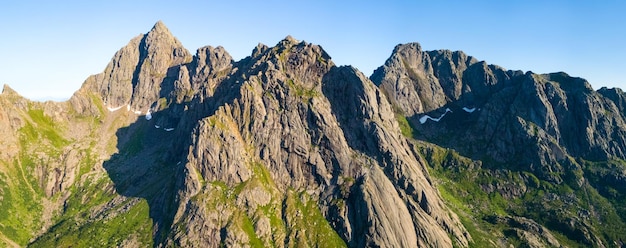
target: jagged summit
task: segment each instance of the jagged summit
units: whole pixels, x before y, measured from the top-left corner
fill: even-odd
[[[275,48],[280,49],[288,48],[302,43],[303,44],[309,44],[303,41],[300,41],[296,39],[290,35],[287,35],[284,39],[280,40],[276,45]]]
[[[288,35],[281,41],[290,43],[295,44],[299,43],[299,41],[290,35]]]
[[[561,71],[562,72],[558,72],[543,74],[539,75],[546,81],[550,81],[557,82],[561,83],[561,86],[567,89],[577,89],[586,91],[590,92],[594,90],[590,83],[586,80],[582,78],[578,77],[573,77],[566,73]]]
[[[17,94],[17,92],[12,89],[8,84],[4,84],[3,87],[1,95],[2,94]]]
[[[93,91],[100,95],[103,102],[110,108],[115,109],[127,105],[134,111],[145,113],[157,107],[156,103],[158,99],[163,97],[173,90],[173,81],[179,65],[191,62],[193,57],[189,51],[183,47],[182,43],[171,34],[169,30],[162,21],[158,21],[149,32],[132,40],[118,51],[102,73],[91,77],[84,83],[83,88],[87,88],[86,92]],[[73,102],[80,102],[76,98]]]
[[[160,20],[158,20],[153,26],[151,30],[152,33],[152,31],[157,32],[165,32],[170,33],[170,32],[166,25]]]
[[[418,42],[409,42],[411,43],[397,44],[394,48],[392,54],[395,54],[401,51],[401,50],[412,49],[410,50],[422,51],[422,48],[420,43]]]
[[[162,21],[159,20],[145,36],[145,39],[146,45],[151,42],[174,43],[180,46],[182,46],[180,42],[176,38]]]
[[[265,52],[265,51],[270,48],[266,45],[262,43],[258,43],[256,47],[253,49],[252,53],[252,57],[256,57]]]

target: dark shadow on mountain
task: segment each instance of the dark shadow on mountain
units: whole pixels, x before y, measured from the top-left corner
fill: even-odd
[[[521,131],[511,120],[517,118],[510,112],[510,107],[519,92],[512,87],[508,87],[488,97],[497,100],[493,101],[486,99],[482,102],[476,102],[471,95],[462,95],[457,101],[451,102],[437,109],[428,112],[406,117],[413,131],[415,139],[435,144],[441,147],[455,150],[461,155],[475,160],[488,161],[498,164],[507,163],[511,166],[521,166],[512,162],[522,162],[514,159],[522,155],[523,151],[517,151],[518,147],[527,148],[531,143],[525,144],[524,139],[516,135]],[[516,145],[502,146],[508,142],[515,142]]]
[[[539,175],[549,173],[549,169],[544,167],[542,161],[544,154],[540,150],[540,139],[536,134],[529,134],[528,128],[543,126],[540,119],[535,118],[528,110],[535,107],[532,102],[525,100],[528,96],[524,94],[523,87],[530,82],[523,81],[529,78],[526,76],[514,78],[503,87],[491,91],[478,97],[471,92],[461,95],[458,99],[432,111],[406,117],[412,129],[415,139],[435,144],[441,147],[451,149],[464,157],[482,161],[482,167],[493,169],[506,169],[516,171],[530,171]],[[534,132],[538,132],[537,127]]]
[[[150,209],[149,214],[153,222],[155,235],[153,238],[156,245],[164,238],[175,214],[176,178],[181,174],[180,157],[172,150],[177,150],[172,141],[177,138],[177,132],[172,131],[168,132],[162,128],[156,129],[152,122],[141,116],[136,122],[127,127],[119,129],[116,133],[118,141],[117,147],[119,152],[113,155],[109,160],[104,162],[103,166],[114,183],[117,193],[129,197],[137,197],[146,199]]]
[[[332,113],[336,117],[345,139],[349,147],[366,155],[377,160],[378,164],[382,164],[383,155],[378,148],[378,141],[373,133],[371,123],[367,122],[366,117],[363,112],[365,102],[362,101],[366,92],[364,85],[354,68],[345,66],[339,67],[332,67],[329,72],[324,75],[322,79],[322,92],[327,98],[330,104]],[[353,229],[347,229],[332,219],[339,219],[331,214],[327,217],[332,226],[342,237],[349,247],[363,247],[367,231],[364,227],[368,226],[367,222],[368,216],[368,210],[361,195],[363,178],[356,178],[355,182],[351,187],[349,196],[346,200],[349,223],[352,225]]]
[[[377,142],[368,127],[364,120],[366,118],[362,110],[365,103],[361,102],[365,91],[363,83],[358,77],[354,68],[342,66],[343,67],[333,67],[322,79],[322,92],[329,100],[331,108],[339,123],[347,142],[350,147],[374,158],[380,157]]]
[[[170,228],[178,207],[177,195],[184,185],[184,167],[190,142],[193,137],[193,130],[199,120],[214,114],[219,107],[227,103],[231,104],[240,95],[239,86],[234,78],[228,77],[217,85],[212,96],[206,97],[198,97],[203,92],[196,92],[196,97],[189,101],[177,104],[170,94],[173,90],[174,76],[178,74],[179,66],[168,68],[168,73],[162,84],[161,97],[167,99],[168,105],[157,107],[162,110],[151,113],[152,118],[138,117],[137,121],[126,127],[120,128],[116,133],[118,153],[113,154],[110,159],[103,163],[104,168],[113,182],[117,193],[127,197],[136,197],[145,199],[149,206],[149,215],[153,222],[153,239],[155,247],[161,245],[169,234]]]

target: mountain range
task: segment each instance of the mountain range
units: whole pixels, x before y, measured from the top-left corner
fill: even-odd
[[[423,51],[418,43],[396,45],[389,59],[369,77],[351,66],[336,66],[321,46],[287,37],[271,47],[259,43],[249,56],[236,62],[223,47],[201,47],[192,55],[159,20],[148,33],[137,36],[117,52],[102,73],[90,76],[67,102],[36,102],[23,98],[5,84],[0,98],[0,246],[6,247],[485,247],[625,247],[626,237],[626,141],[626,95],[620,88],[594,90],[586,80],[562,72],[546,74],[508,70],[479,60],[460,51]]]

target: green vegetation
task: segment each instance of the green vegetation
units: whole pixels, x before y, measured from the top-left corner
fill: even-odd
[[[43,203],[52,204],[60,199],[61,194],[46,196],[42,188],[47,185],[50,178],[55,176],[55,169],[52,165],[65,163],[66,147],[74,142],[64,138],[67,123],[57,122],[45,114],[37,103],[29,103],[29,108],[23,112],[23,125],[18,131],[20,150],[18,157],[11,163],[0,162],[0,239],[4,237],[22,246],[30,245],[36,247],[61,247],[116,246],[129,237],[136,243],[148,246],[152,244],[152,221],[149,216],[149,208],[146,201],[130,197],[124,204],[131,204],[126,210],[119,209],[120,205],[112,209],[103,209],[104,204],[118,196],[110,179],[97,173],[89,174],[96,163],[96,156],[92,153],[96,143],[92,142],[85,148],[78,151],[80,155],[75,183],[68,188],[69,198],[63,203],[63,207],[54,211],[51,216],[53,224],[50,229],[32,243],[28,244],[42,228]],[[98,124],[97,117],[86,117],[76,116],[76,121],[86,123],[93,128]],[[94,217],[95,209],[102,210],[101,217]],[[102,115],[102,104],[96,104]],[[52,207],[46,204],[46,208]]]
[[[43,209],[41,199],[41,189],[31,183],[32,177],[24,171],[16,160],[12,165],[5,163],[0,163],[0,166],[7,170],[8,174],[0,173],[0,233],[21,245],[25,245],[34,234],[42,226],[39,221]]]
[[[40,171],[45,174],[49,173],[47,166],[50,162],[57,160],[63,149],[70,142],[61,136],[62,126],[56,123],[41,110],[30,104],[24,115],[24,124],[18,131],[20,150],[17,158],[11,162],[0,162],[0,233],[20,245],[26,245],[36,232],[40,229],[42,224],[40,220],[42,215],[44,193],[42,189],[45,183],[44,178],[38,178],[36,171]]]
[[[240,218],[238,222],[241,226],[239,227],[248,235],[249,241],[249,245],[252,247],[264,247],[263,243],[257,236],[254,228],[253,223],[247,215],[240,213]]]
[[[287,246],[292,247],[346,247],[346,244],[332,228],[319,209],[316,202],[312,200],[305,192],[296,193],[297,192],[289,192],[284,204],[287,225],[293,227],[288,230],[288,242]]]
[[[269,172],[266,167],[262,164],[258,162],[254,162],[250,164],[252,165],[251,166],[255,177],[266,189],[271,190],[277,187],[276,186]]]
[[[157,110],[161,111],[168,108],[169,106],[169,104],[167,98],[163,97],[161,97],[160,99],[159,97],[157,104],[159,107],[159,109]]]
[[[317,61],[322,64],[326,65],[327,63],[327,62],[321,55],[317,57]]]
[[[142,200],[134,202],[128,210],[114,209],[108,210],[107,214],[102,219],[96,220],[82,220],[87,222],[81,223],[73,218],[64,218],[51,228],[51,230],[31,244],[32,247],[114,247],[122,245],[124,241],[130,238],[142,246],[152,246],[152,222],[149,216],[149,206],[145,200]],[[83,212],[84,215],[90,212]]]
[[[70,194],[61,212],[52,220],[54,224],[43,236],[37,238],[30,246],[37,247],[69,247],[73,246],[84,247],[104,246],[109,247],[119,246],[129,239],[142,246],[151,246],[153,241],[152,236],[152,221],[149,215],[149,207],[145,199],[135,198],[127,198],[115,205],[107,206],[107,203],[114,201],[114,199],[121,200],[116,192],[116,187],[109,177],[103,176],[101,174],[89,173],[95,160],[88,150],[85,157],[80,162],[79,176],[84,179],[72,185],[68,190]]]
[[[400,128],[401,132],[405,137],[410,138],[414,138],[416,134],[416,132],[415,130],[408,121],[405,116],[397,113],[395,115]]]
[[[314,87],[310,89],[305,88],[302,84],[295,83],[293,79],[289,79],[288,78],[287,83],[290,88],[291,89],[295,91],[296,96],[297,96],[303,99],[303,101],[307,101],[312,98],[320,95],[320,94]]]
[[[300,246],[335,247],[346,247],[345,243],[334,230],[322,214],[317,204],[305,191],[297,192],[289,189],[285,199],[277,190],[271,176],[263,164],[254,161],[250,165],[254,175],[248,180],[238,184],[230,186],[223,182],[219,181],[208,182],[201,192],[191,199],[197,204],[205,204],[207,212],[218,211],[222,213],[231,213],[227,218],[227,232],[241,232],[247,235],[250,247],[260,247],[275,246],[279,244],[284,244],[286,238],[289,247]],[[271,195],[271,199],[268,204],[247,208],[240,208],[241,196],[250,192],[257,192],[261,190]],[[269,219],[272,235],[268,237],[258,236],[259,232],[256,228],[258,221],[263,218]]]
[[[95,94],[91,93],[90,92],[89,97],[92,103],[98,108],[99,114],[101,116],[105,115],[104,104],[100,98],[100,97]]]
[[[590,184],[576,185],[575,180],[558,183],[544,181],[527,171],[513,171],[501,166],[490,165],[485,162],[471,160],[460,155],[455,151],[420,142],[418,146],[424,158],[428,161],[430,174],[437,179],[439,191],[449,207],[458,214],[463,224],[473,238],[472,247],[490,247],[497,246],[494,241],[503,240],[516,247],[525,245],[511,225],[492,221],[501,216],[518,216],[532,219],[549,229],[560,243],[572,247],[585,247],[592,244],[581,235],[580,229],[586,230],[601,238],[605,244],[626,237],[626,225],[621,216],[625,216],[624,208],[626,201],[617,190],[607,186],[599,191],[593,186],[594,182],[614,171],[623,170],[622,163],[614,161],[614,167],[586,162],[585,176],[591,179]],[[583,172],[567,172],[575,176]],[[609,185],[605,179],[603,185]],[[598,192],[606,192],[605,196]],[[608,171],[605,168],[615,168]]]
[[[128,141],[127,141],[121,146],[124,147],[120,150],[126,154],[124,155],[131,156],[136,155],[141,151],[144,149],[143,144],[144,135],[145,131],[145,128],[141,127],[134,131],[131,136]]]
[[[49,117],[44,115],[43,110],[37,109],[30,109],[26,112],[32,121],[33,122],[28,122],[20,129],[20,133],[22,133],[22,145],[37,144],[43,141],[49,142],[52,147],[56,148],[60,148],[70,143],[62,137],[59,132],[62,128],[58,125]]]

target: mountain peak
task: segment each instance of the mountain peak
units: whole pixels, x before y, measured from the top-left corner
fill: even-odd
[[[17,94],[17,92],[11,88],[8,86],[10,85],[4,84],[3,87],[1,94]]]
[[[298,43],[298,40],[291,36],[292,35],[288,35],[282,40],[287,41],[288,41],[292,43]]]
[[[166,25],[160,20],[156,22],[152,28],[146,35],[148,36],[152,35],[153,36],[159,36],[163,37],[164,36],[173,38],[174,37],[173,35]]]
[[[397,53],[397,52],[409,49],[417,51],[422,51],[422,49],[420,43],[416,42],[411,42],[413,43],[400,44],[396,45],[393,51],[393,54]]]
[[[290,35],[287,35],[285,38],[278,43],[278,46],[283,47],[287,47],[298,44],[301,41],[299,41]]]
[[[159,20],[154,25],[147,33],[134,38],[114,55],[106,70],[89,81],[92,88],[101,95],[103,101],[110,107],[114,108],[129,104],[131,108],[144,110],[149,108],[157,99],[161,98],[161,93],[167,91],[160,88],[163,83],[171,85],[169,81],[179,66],[192,61],[192,56],[169,30],[163,22]]]
[[[163,32],[169,32],[169,30],[165,24],[160,20],[154,24],[154,25],[151,30],[152,33],[152,31]]]

